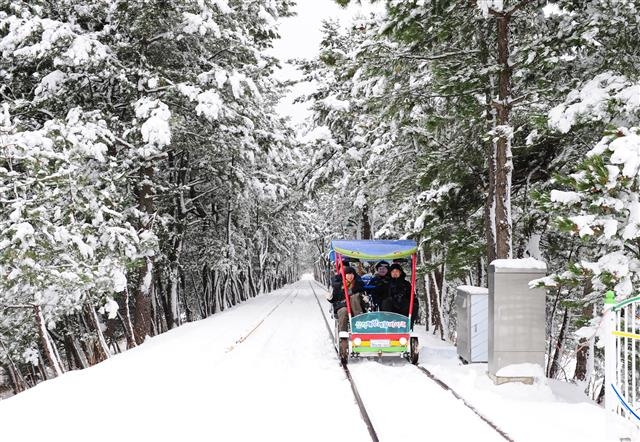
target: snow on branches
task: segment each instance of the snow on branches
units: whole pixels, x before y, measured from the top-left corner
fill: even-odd
[[[22,130],[14,125],[2,127],[0,158],[0,203],[7,209],[0,213],[0,297],[1,305],[33,304],[41,306],[46,320],[52,326],[64,315],[80,309],[86,301],[98,304],[108,302],[107,295],[124,290],[126,283],[125,268],[142,255],[143,241],[123,214],[123,202],[116,183],[121,170],[107,156],[107,145],[113,141],[113,136],[98,113],[84,113],[75,107],[68,114],[65,120],[48,120],[40,130]]]

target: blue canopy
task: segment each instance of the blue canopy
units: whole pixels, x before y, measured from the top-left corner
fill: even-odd
[[[344,257],[354,258],[364,260],[376,260],[387,259],[391,260],[409,257],[417,252],[417,243],[413,240],[333,240],[330,246],[329,259],[334,262],[336,252]]]

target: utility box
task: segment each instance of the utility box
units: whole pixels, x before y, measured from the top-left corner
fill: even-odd
[[[486,288],[471,286],[458,286],[456,299],[457,321],[457,352],[459,357],[466,363],[482,362],[488,362],[488,289]]]
[[[502,376],[499,370],[508,366],[534,364],[544,367],[545,357],[545,305],[546,291],[541,288],[530,288],[529,282],[546,276],[546,263],[532,258],[525,259],[506,259],[494,260],[489,267],[488,328],[488,375],[497,383],[508,382],[514,375]],[[532,377],[527,380],[515,379],[525,382],[533,382]],[[514,372],[507,368],[506,372]]]

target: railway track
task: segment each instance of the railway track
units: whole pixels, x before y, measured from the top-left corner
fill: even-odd
[[[379,442],[379,439],[358,390],[356,385],[346,364],[341,364],[341,365],[350,384],[351,388],[362,418],[365,424],[373,442]],[[313,286],[313,282],[310,281],[310,286],[320,309],[328,332],[334,342],[332,327],[330,326],[329,322],[324,314],[321,303]],[[334,347],[338,356],[339,357],[337,347]]]
[[[450,393],[485,423],[505,440],[509,442],[514,442],[505,431],[501,429],[493,422],[481,413],[452,388],[442,380],[425,368],[419,365],[413,366],[434,383],[444,390]],[[379,438],[351,373],[346,364],[341,364],[353,392],[355,400],[359,408],[363,420],[373,441],[378,442]],[[310,285],[319,308],[320,308],[327,330],[332,340],[335,342],[333,327],[330,325],[314,286],[315,281],[309,281]],[[338,349],[334,347],[339,358]]]
[[[225,353],[229,353],[235,349],[237,345],[242,343],[250,336],[263,324],[266,319],[270,316],[287,300],[291,298],[291,303],[298,296],[299,292],[297,289],[293,298],[290,293],[286,296],[279,302],[263,317],[246,333],[236,340],[235,343],[226,349]]]

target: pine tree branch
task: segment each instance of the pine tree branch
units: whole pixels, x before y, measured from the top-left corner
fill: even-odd
[[[521,1],[506,12],[506,16],[509,17],[519,10],[524,8],[525,7],[530,3],[532,3],[536,0],[523,0]]]
[[[4,309],[32,309],[37,305],[33,304],[0,304],[0,307]]]
[[[523,0],[516,4],[510,9],[506,11],[497,11],[491,8],[487,9],[489,13],[499,18],[504,18],[509,19],[514,13],[528,5],[530,3],[532,3],[536,0]],[[483,0],[478,0],[481,1]]]
[[[414,56],[406,54],[397,54],[397,57],[410,59],[423,60],[430,60],[428,61],[440,60],[452,57],[463,55],[469,55],[476,54],[480,52],[479,50],[472,50],[466,51],[453,52],[441,54],[430,56]]]

